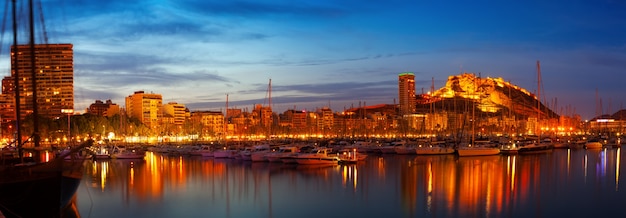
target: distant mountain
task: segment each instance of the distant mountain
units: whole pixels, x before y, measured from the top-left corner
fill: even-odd
[[[426,113],[432,110],[439,111],[443,110],[448,111],[455,111],[458,113],[471,112],[473,107],[475,107],[475,113],[486,116],[514,115],[519,119],[525,119],[539,116],[543,119],[550,118],[557,118],[560,116],[539,102],[535,95],[522,88],[505,81],[501,78],[482,78],[470,73],[464,73],[459,75],[450,76],[445,86],[435,91],[431,94],[425,94],[418,96],[417,103],[417,109],[419,113]]]

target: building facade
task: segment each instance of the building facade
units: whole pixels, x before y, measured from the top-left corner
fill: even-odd
[[[401,116],[415,113],[416,107],[416,97],[415,82],[415,78],[414,74],[409,72],[405,72],[398,75],[399,100],[399,114]]]
[[[187,109],[185,105],[174,102],[170,102],[163,106],[163,112],[165,116],[169,116],[173,118],[171,124],[177,125],[178,126],[182,126],[184,123],[186,119]]]
[[[159,127],[161,119],[163,115],[162,95],[153,93],[146,93],[143,91],[137,91],[133,94],[125,98],[126,106],[126,110],[129,117],[135,117],[139,119],[142,123],[150,128],[155,129]]]
[[[88,107],[87,112],[87,113],[94,114],[102,116],[109,117],[120,113],[120,109],[118,105],[114,103],[109,99],[110,100],[106,100],[106,103],[100,100],[97,100]]]
[[[216,136],[223,135],[225,130],[225,122],[224,113],[217,111],[195,111],[191,113],[191,119],[193,123],[201,125],[202,135],[205,136]]]
[[[3,86],[3,94],[11,96],[15,96],[15,86],[14,81],[19,81],[20,109],[20,117],[22,118],[34,111],[33,97],[36,96],[38,114],[45,117],[54,118],[64,116],[62,110],[73,109],[74,105],[73,72],[73,44],[37,44],[35,47],[35,66],[31,65],[31,54],[29,45],[19,45],[11,47],[12,60],[17,54],[17,65],[11,60],[11,76],[4,78],[2,82]],[[35,84],[33,87],[32,70],[36,71]]]

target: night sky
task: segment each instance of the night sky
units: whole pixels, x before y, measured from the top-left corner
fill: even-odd
[[[224,108],[228,93],[229,107],[249,108],[254,104],[267,104],[269,79],[272,83],[271,94],[274,111],[281,112],[291,108],[311,110],[326,106],[338,111],[357,105],[392,104],[398,99],[398,73],[415,72],[417,92],[429,91],[433,77],[436,89],[442,87],[449,76],[471,71],[484,77],[500,77],[534,93],[537,89],[537,61],[541,61],[542,93],[548,101],[557,100],[559,112],[569,106],[587,120],[601,113],[613,113],[625,106],[626,94],[626,2],[615,0],[577,1],[481,1],[324,0],[308,1],[294,0],[274,1],[186,0],[154,1],[35,0],[42,4],[48,43],[74,43],[74,67],[75,110],[82,110],[97,99],[110,100],[123,106],[125,97],[139,90],[163,94],[163,102],[185,103],[190,110],[219,110]],[[6,20],[2,41],[0,71],[2,76],[9,76],[8,46],[12,43],[10,20]]]

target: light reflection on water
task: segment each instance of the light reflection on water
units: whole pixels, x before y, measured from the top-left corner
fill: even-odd
[[[88,164],[84,181],[78,191],[77,206],[82,217],[468,217],[530,217],[626,215],[621,209],[620,202],[626,202],[626,194],[620,192],[619,182],[621,149],[580,150],[555,150],[551,153],[513,156],[457,157],[453,155],[433,156],[370,155],[365,162],[354,165],[320,166],[304,166],[269,163],[253,163],[227,159],[218,159],[160,155],[149,152],[144,160],[118,160],[98,161]]]

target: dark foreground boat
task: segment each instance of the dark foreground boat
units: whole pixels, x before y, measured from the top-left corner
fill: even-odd
[[[84,160],[79,159],[65,160],[65,156],[74,154],[86,147],[91,146],[92,141],[87,141],[77,147],[73,148],[71,152],[57,157],[50,162],[38,163],[22,163],[14,165],[0,166],[0,212],[6,217],[62,217],[78,187],[82,178]]]

